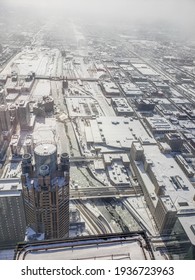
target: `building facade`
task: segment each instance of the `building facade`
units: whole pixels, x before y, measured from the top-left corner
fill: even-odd
[[[26,215],[27,225],[33,229],[36,233],[44,233],[46,239],[51,239],[68,237],[69,231],[69,156],[65,153],[61,155],[59,163],[55,162],[49,165],[45,164],[39,166],[40,158],[35,158],[35,165],[32,165],[31,154],[26,154],[23,156],[22,167],[22,183]],[[42,155],[45,163],[47,161],[47,157],[46,154]],[[48,159],[51,159],[51,154],[48,154]]]
[[[9,131],[11,127],[10,116],[8,109],[8,106],[6,105],[0,105],[0,123],[2,131]]]
[[[25,215],[24,206],[22,195],[22,189],[21,184],[19,179],[1,179],[0,182],[0,247],[7,248],[10,246],[15,246],[17,242],[20,242],[24,240],[26,227]]]
[[[21,129],[27,129],[29,127],[30,121],[30,110],[29,103],[22,100],[21,100],[18,106],[18,117]]]
[[[6,98],[5,94],[5,90],[0,84],[0,105],[6,105]]]
[[[156,145],[142,145],[138,142],[132,144],[130,155],[133,169],[137,177],[138,182],[142,188],[146,202],[154,219],[160,235],[166,236],[166,242],[165,242],[168,252],[172,258],[179,259],[195,259],[195,191],[193,186],[188,177],[172,155],[170,154],[165,154],[161,153],[159,147]]]

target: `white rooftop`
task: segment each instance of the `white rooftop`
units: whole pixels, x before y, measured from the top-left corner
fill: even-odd
[[[118,88],[115,83],[109,81],[105,81],[104,83],[103,81],[103,86],[105,91],[107,92],[105,93],[111,94],[115,93],[116,94],[120,94],[120,92]]]
[[[47,245],[41,247],[35,246],[40,250],[32,252],[30,246],[28,248],[28,252],[25,256],[25,260],[80,260],[84,259],[99,260],[140,260],[151,259],[151,257],[148,253],[144,248],[140,246],[140,241],[144,246],[145,241],[141,237],[138,236],[133,238],[127,238],[123,239],[119,238],[110,238],[108,241],[106,240],[99,239],[91,241],[75,241],[75,245],[70,242],[62,246],[62,244],[53,244],[53,247],[46,244]],[[21,254],[20,257],[21,258],[23,254]]]
[[[151,128],[157,132],[166,131],[174,131],[175,129],[172,125],[166,118],[160,116],[156,116],[154,117],[149,117],[146,119],[149,124],[150,124]]]
[[[195,202],[193,199],[195,195],[195,190],[193,186],[185,174],[181,169],[173,157],[169,154],[165,154],[161,153],[157,145],[149,146],[151,145],[143,146],[146,159],[151,160],[151,167],[152,171],[156,178],[159,183],[164,186],[164,194],[170,196],[175,205],[178,210],[184,210],[184,208],[195,208]],[[188,204],[182,204],[182,202],[186,202]],[[177,180],[174,182],[175,178]],[[185,205],[187,206],[180,206]]]
[[[21,194],[22,187],[21,184],[20,179],[12,178],[13,179],[8,178],[10,179],[0,179],[0,197],[15,196],[20,196]]]
[[[145,64],[141,63],[135,63],[131,64],[143,75],[150,76],[159,76],[159,74],[155,71]]]
[[[94,120],[90,120],[90,127],[85,127],[85,131],[86,137],[87,142],[92,142],[96,144],[106,144],[107,146],[111,146],[117,148],[131,148],[132,142],[138,141],[139,138],[145,139],[149,142],[154,142],[154,139],[148,135],[147,131],[144,128],[140,121],[132,118],[118,117],[100,117]]]

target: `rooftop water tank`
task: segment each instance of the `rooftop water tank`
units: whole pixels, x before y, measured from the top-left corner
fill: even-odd
[[[54,172],[56,171],[57,161],[57,149],[55,145],[50,143],[42,143],[38,145],[37,145],[34,150],[35,162],[35,167],[38,173],[40,168],[43,165],[48,165],[49,167],[50,173]]]

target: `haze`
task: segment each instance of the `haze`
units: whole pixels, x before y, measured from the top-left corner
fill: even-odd
[[[71,14],[92,17],[96,16],[100,18],[106,18],[119,21],[123,19],[146,22],[151,22],[160,21],[177,24],[182,27],[193,28],[195,25],[194,13],[195,9],[195,2],[192,0],[70,0],[36,0],[32,1],[22,0],[3,0],[3,3],[9,7],[16,8],[16,7],[30,9],[32,13],[33,11],[38,10],[46,15],[52,13],[55,15],[60,13],[66,16]]]

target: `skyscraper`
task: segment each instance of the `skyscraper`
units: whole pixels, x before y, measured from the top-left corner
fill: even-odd
[[[0,124],[2,131],[9,131],[11,127],[10,116],[8,109],[8,106],[6,105],[0,105]]]
[[[25,129],[28,128],[30,121],[30,110],[29,103],[24,101],[25,100],[21,100],[18,107],[18,117],[21,129]]]
[[[35,164],[33,167],[30,153],[23,156],[22,167],[22,184],[23,190],[27,224],[29,226],[38,233],[45,233],[45,239],[51,239],[68,237],[69,231],[69,158],[67,154],[62,154],[59,163],[57,163],[57,154],[55,145],[51,144],[48,147],[48,144],[40,144],[35,149]]]
[[[0,85],[0,105],[5,105],[6,103],[5,90],[3,87],[3,86]]]
[[[26,227],[24,207],[22,195],[22,188],[19,179],[1,179],[0,182],[0,246],[14,246],[18,242],[24,240]]]

